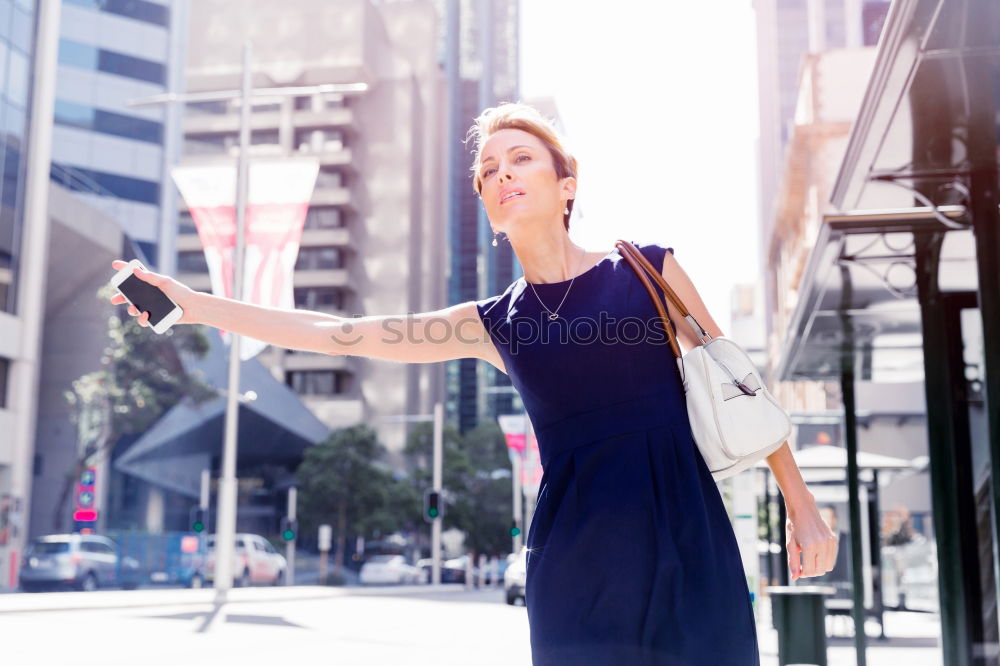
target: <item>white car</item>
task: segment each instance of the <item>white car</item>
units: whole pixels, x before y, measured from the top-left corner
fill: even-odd
[[[524,603],[525,597],[526,575],[526,561],[527,549],[523,546],[519,553],[508,555],[509,564],[504,573],[504,582],[506,601],[509,605],[514,605],[519,597]]]
[[[234,586],[245,587],[255,584],[263,584],[280,585],[284,583],[287,566],[286,559],[263,537],[255,534],[237,533],[234,555],[233,576]],[[215,535],[210,535],[207,540],[206,581],[214,580],[215,564]]]
[[[359,573],[359,579],[362,584],[415,584],[424,582],[424,575],[421,569],[408,563],[403,555],[384,554],[371,556],[362,566]]]

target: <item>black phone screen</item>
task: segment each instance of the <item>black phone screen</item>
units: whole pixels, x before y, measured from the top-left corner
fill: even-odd
[[[175,309],[176,305],[168,298],[162,290],[140,279],[134,275],[130,275],[117,287],[140,312],[149,311],[149,323],[152,327],[157,324],[168,314]]]

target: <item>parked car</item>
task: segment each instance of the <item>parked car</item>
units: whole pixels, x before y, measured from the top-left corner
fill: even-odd
[[[465,563],[469,556],[463,556],[442,561],[440,579],[440,583],[465,583]],[[418,561],[417,565],[424,573],[424,581],[430,584],[432,575],[432,558],[426,558]],[[478,571],[474,565],[471,571],[474,581]]]
[[[233,576],[234,586],[245,587],[255,584],[263,584],[280,585],[284,583],[287,566],[286,559],[263,537],[255,534],[237,533],[234,552]],[[215,565],[215,535],[210,535],[208,539],[204,582],[214,581]]]
[[[362,566],[359,573],[359,581],[363,584],[415,584],[423,582],[424,574],[420,568],[408,563],[403,555],[388,554],[372,555]]]
[[[104,587],[119,587],[125,589],[134,589],[138,584],[138,562],[131,557],[121,557],[117,543],[103,536],[75,534],[58,534],[38,537],[31,541],[25,553],[25,558],[19,573],[19,584],[21,589],[28,592],[46,589],[71,588],[83,591],[91,591]]]
[[[519,553],[509,555],[507,559],[509,564],[504,573],[504,582],[506,601],[509,605],[514,605],[519,597],[524,604],[525,598],[526,576],[526,559],[527,549],[522,547]]]

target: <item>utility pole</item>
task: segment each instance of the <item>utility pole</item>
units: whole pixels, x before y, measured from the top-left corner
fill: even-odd
[[[368,84],[331,84],[252,89],[252,46],[248,40],[243,46],[242,61],[243,66],[241,88],[237,90],[197,93],[168,93],[131,101],[127,104],[134,107],[205,101],[239,100],[240,110],[239,151],[237,159],[236,233],[233,298],[240,301],[243,293],[246,204],[248,198],[249,151],[250,143],[250,116],[253,97],[281,97],[328,93],[365,92]],[[218,509],[216,521],[214,585],[217,603],[224,603],[233,583],[233,564],[235,541],[237,498],[236,463],[240,365],[240,336],[230,331],[230,351],[222,467],[217,501]]]
[[[422,414],[391,416],[381,419],[390,422],[422,422],[433,421],[433,429],[432,490],[440,493],[442,489],[443,445],[443,406],[442,402],[436,402],[431,415]],[[440,585],[441,567],[441,518],[433,520],[431,528],[432,585]]]

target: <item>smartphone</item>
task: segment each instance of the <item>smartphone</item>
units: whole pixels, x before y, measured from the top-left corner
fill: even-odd
[[[142,270],[147,270],[138,259],[133,259],[112,278],[111,283],[133,305],[141,312],[149,311],[149,325],[155,333],[162,334],[181,318],[184,310],[170,299],[162,290],[142,280],[133,274],[133,270],[137,267]]]

